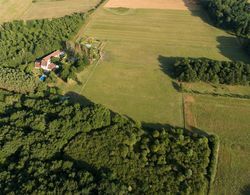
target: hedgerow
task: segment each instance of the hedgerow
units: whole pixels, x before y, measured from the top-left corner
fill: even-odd
[[[250,65],[242,62],[220,61],[213,60],[205,58],[197,58],[199,59],[191,58],[181,58],[176,61],[174,68],[174,77],[180,81],[188,82],[192,82],[201,81],[215,83],[235,85],[250,85]]]

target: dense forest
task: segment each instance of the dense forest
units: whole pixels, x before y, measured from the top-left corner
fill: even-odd
[[[47,19],[39,20],[21,21],[17,21],[5,23],[1,25],[0,30],[0,62],[1,66],[9,66],[16,67],[22,64],[26,64],[30,62],[34,62],[36,58],[39,58],[55,50],[63,47],[66,41],[72,37],[77,31],[85,20],[85,15],[82,13],[77,13],[72,15],[54,19],[51,20]]]
[[[8,68],[0,67],[0,87],[1,89],[5,89],[11,91],[22,93],[34,92],[39,86],[39,85],[43,85],[40,83],[39,83],[37,79],[32,75],[27,73],[20,69],[16,68]]]
[[[72,104],[62,96],[56,95],[32,94],[28,95],[18,94],[1,90],[0,104],[0,190],[4,195],[11,192],[16,194],[67,193],[77,193],[90,194],[94,193],[105,194],[125,194],[129,193],[142,194],[162,193],[167,194],[191,194],[205,191],[212,177],[213,157],[214,145],[217,141],[214,136],[206,137],[195,134],[188,133],[183,129],[171,127],[163,129],[149,131],[133,121],[110,111],[102,106],[93,104],[85,107],[78,104]]]
[[[238,36],[241,37],[241,41],[249,56],[250,56],[250,3],[246,0],[202,0],[203,3],[206,9],[213,20],[217,26],[221,27],[230,31],[234,33]]]
[[[174,68],[174,77],[180,81],[189,82],[201,81],[215,83],[235,85],[250,85],[250,64],[248,64],[241,62],[219,61],[209,59],[205,58],[197,58],[199,59],[191,58],[181,58],[176,61]]]
[[[238,35],[241,36],[245,36],[250,35],[250,5],[247,0],[210,0],[206,1],[203,1],[210,15],[218,26],[225,28],[234,32]]]

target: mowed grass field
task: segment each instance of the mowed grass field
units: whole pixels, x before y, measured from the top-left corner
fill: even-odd
[[[52,18],[59,17],[76,12],[84,12],[91,9],[92,8],[100,2],[100,0],[62,0],[58,1],[52,0],[41,0],[36,2],[32,2],[32,0],[0,0],[0,22],[4,22],[14,20],[18,20],[22,19],[27,20],[33,19]]]
[[[227,98],[223,98],[208,96],[194,96],[193,103],[189,104],[189,108],[193,114],[193,118],[195,118],[196,124],[196,128],[201,129],[209,133],[216,133],[220,138],[221,143],[220,146],[218,169],[214,187],[211,194],[223,194],[227,195],[244,194],[250,194],[250,170],[249,166],[250,158],[250,108],[250,100]]]
[[[190,57],[207,57],[222,60],[229,60],[228,54],[237,54],[237,58],[246,59],[246,57],[243,53],[235,38],[219,30],[204,22],[202,18],[206,17],[201,10],[193,12],[180,10],[133,9],[135,10],[123,9],[100,9],[93,17],[85,30],[85,34],[106,41],[105,51],[103,60],[90,76],[84,71],[79,75],[79,79],[84,83],[89,78],[87,85],[82,88],[74,85],[64,86],[65,91],[75,91],[85,96],[95,102],[103,104],[115,111],[125,114],[138,120],[148,123],[157,123],[183,126],[182,95],[176,91],[172,84],[172,80],[165,72],[165,66],[161,67],[161,63],[168,62],[171,57],[189,56]],[[225,40],[229,41],[226,43],[222,42]]]

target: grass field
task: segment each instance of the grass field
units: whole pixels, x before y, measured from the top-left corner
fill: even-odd
[[[248,86],[232,86],[228,85],[212,84],[202,82],[199,82],[195,83],[182,83],[182,85],[183,89],[189,92],[199,93],[204,94],[208,94],[212,95],[214,94],[222,96],[229,96],[233,97],[238,96],[244,97],[245,96],[249,96],[250,98],[250,87]]]
[[[198,11],[194,12],[175,10],[158,10],[138,9],[134,10],[126,9],[101,9],[92,19],[86,28],[85,34],[107,41],[105,49],[104,59],[98,66],[88,82],[85,88],[71,86],[64,86],[65,91],[75,91],[82,94],[95,102],[103,104],[116,111],[142,121],[149,123],[167,123],[173,125],[183,126],[182,103],[182,99],[181,94],[176,91],[169,76],[165,74],[164,68],[159,65],[168,61],[172,56],[206,57],[224,60],[229,60],[228,55],[246,60],[246,56],[243,53],[235,38],[222,31],[215,28],[204,22],[202,18],[206,17],[202,12]],[[78,76],[84,83],[88,77],[87,70]]]
[[[250,121],[249,123],[250,115],[250,100],[243,100],[231,98],[223,98],[203,96],[194,96],[194,99],[189,107],[195,119],[196,127],[210,133],[216,133],[220,138],[221,142],[219,156],[219,161],[217,175],[212,193],[213,194],[223,194],[227,195],[244,194],[250,194],[250,188],[249,184],[250,172],[249,166],[250,158]]]
[[[95,6],[96,4],[100,2],[100,0],[63,0],[59,1],[51,0],[40,0],[36,2],[32,2],[32,0],[0,0],[0,22],[10,21],[16,19],[22,19],[26,20],[33,19],[50,18],[59,17],[76,12],[83,12],[88,10]]]

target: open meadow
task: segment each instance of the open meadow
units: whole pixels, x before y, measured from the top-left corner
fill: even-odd
[[[147,123],[157,123],[183,126],[182,101],[182,95],[176,91],[173,85],[172,80],[167,74],[167,68],[166,63],[172,60],[172,57],[188,56],[191,57],[205,57],[222,60],[228,60],[232,57],[239,58],[245,61],[246,57],[234,37],[205,23],[206,16],[203,11],[164,10],[150,9],[133,9],[121,8],[113,9],[102,8],[92,18],[85,30],[85,34],[105,41],[106,43],[103,59],[97,68],[89,67],[91,70],[84,71],[78,75],[84,86],[78,86],[74,85],[64,86],[65,91],[75,91],[85,96],[91,100],[105,105],[113,110]],[[85,72],[91,71],[90,75]]]
[[[89,10],[94,7],[94,6],[100,2],[100,0],[62,0],[58,1],[52,0],[39,0],[34,2],[31,0],[0,0],[0,22],[4,22],[14,20],[18,20],[22,19],[27,20],[33,19],[52,18],[59,17],[76,12],[84,12]]]
[[[194,131],[200,129],[209,133],[213,133],[219,136],[221,144],[220,144],[218,168],[214,186],[212,190],[212,194],[225,194],[229,195],[238,194],[249,194],[249,185],[250,171],[249,167],[250,157],[250,130],[249,126],[250,112],[250,100],[231,98],[224,98],[200,95],[202,96],[194,96],[188,107],[188,112],[192,114],[191,118],[193,119],[191,126],[195,125]]]

